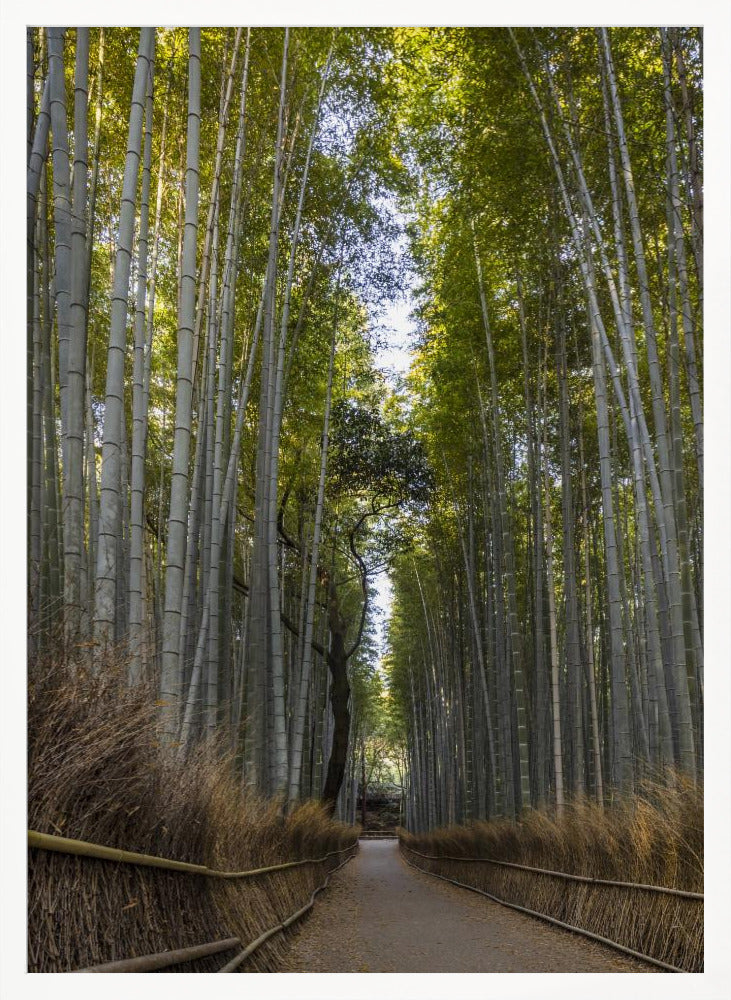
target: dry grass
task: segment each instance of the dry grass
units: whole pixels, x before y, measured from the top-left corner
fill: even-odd
[[[581,801],[568,805],[560,821],[544,812],[528,811],[516,824],[505,820],[445,828],[416,836],[400,830],[401,843],[423,853],[441,856],[439,861],[414,858],[420,867],[480,888],[502,899],[522,905],[609,938],[632,949],[688,971],[703,971],[703,902],[639,890],[589,885],[498,866],[445,860],[442,856],[483,857],[597,878],[651,884],[703,893],[703,790],[674,775],[669,783],[645,783],[634,798],[603,811],[591,802]]]
[[[319,856],[353,842],[354,829],[330,820],[317,803],[306,803],[284,818],[277,802],[264,802],[243,794],[229,764],[211,751],[201,751],[184,765],[164,764],[156,743],[154,694],[146,689],[127,690],[122,666],[108,668],[100,679],[71,674],[58,664],[35,672],[29,688],[29,774],[28,827],[39,831],[228,870],[241,870],[306,857]],[[237,936],[247,943],[303,905],[325,874],[343,858],[250,879],[227,881],[31,849],[28,869],[29,972],[63,972],[105,962]],[[242,971],[273,971],[285,950],[284,935],[275,935],[244,966]],[[229,953],[171,968],[177,972],[214,971],[233,955]]]

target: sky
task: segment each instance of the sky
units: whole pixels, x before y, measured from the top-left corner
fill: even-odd
[[[404,298],[392,304],[384,312],[382,323],[385,345],[376,352],[375,365],[384,373],[391,388],[396,389],[399,381],[407,374],[411,361],[409,345],[414,330],[414,326],[408,315],[414,307],[410,290]],[[379,660],[384,656],[386,649],[386,626],[389,618],[392,601],[392,589],[388,573],[382,570],[375,576],[373,584],[373,605],[377,609],[376,630]]]

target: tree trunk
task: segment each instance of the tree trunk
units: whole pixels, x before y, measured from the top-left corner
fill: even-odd
[[[322,799],[331,816],[334,812],[338,795],[344,778],[348,747],[348,739],[350,727],[350,689],[347,672],[347,662],[345,640],[345,626],[341,614],[334,586],[331,582],[328,604],[328,619],[331,641],[327,658],[327,662],[331,677],[330,696],[334,723],[331,750],[322,795]]]

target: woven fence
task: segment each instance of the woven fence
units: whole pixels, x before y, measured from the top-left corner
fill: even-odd
[[[498,862],[493,860],[427,855],[410,848],[402,842],[401,847],[409,863],[423,871],[481,891],[498,900],[551,919],[565,926],[619,948],[638,958],[643,958],[669,971],[703,972],[703,895],[637,884],[577,877],[570,874]]]
[[[280,935],[311,907],[315,894],[323,888],[330,874],[350,859],[357,848],[357,841],[319,857],[299,859],[242,871],[226,871],[29,831],[29,871],[31,890],[43,887],[46,892],[33,892],[29,938],[29,971],[135,972],[140,971],[237,971],[248,961],[250,971],[269,971],[281,959],[285,940]],[[99,934],[100,928],[109,926],[108,916],[121,889],[131,900],[120,908],[116,934]],[[69,887],[83,888],[84,907],[72,907]],[[229,964],[234,967],[221,969],[221,955],[229,952],[236,954]]]

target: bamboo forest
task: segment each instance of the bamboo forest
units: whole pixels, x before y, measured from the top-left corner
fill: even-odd
[[[695,27],[51,27],[27,28],[27,448],[29,971],[568,971],[703,971],[704,580],[703,271],[703,29]],[[395,930],[380,951],[363,914],[338,953],[323,944],[347,917],[337,893],[365,891],[374,879],[386,917],[405,927],[408,892],[423,892],[409,938],[448,922],[455,944],[448,957],[416,959]],[[545,957],[530,949],[513,969],[466,945],[464,898],[509,922],[511,906],[544,919]],[[297,931],[289,931],[336,869],[358,851]],[[493,932],[517,942],[527,917]],[[489,901],[433,881],[428,874],[475,890]],[[184,867],[220,877],[191,879]]]

